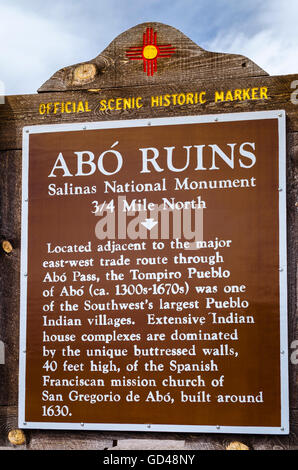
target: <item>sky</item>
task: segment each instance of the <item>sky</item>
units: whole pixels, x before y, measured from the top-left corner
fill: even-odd
[[[298,0],[9,0],[0,0],[0,81],[4,86],[6,95],[34,93],[53,73],[63,67],[92,59],[105,49],[112,40],[124,31],[140,23],[151,21],[157,21],[175,27],[203,48],[215,52],[227,52],[245,55],[254,61],[271,75],[298,74]]]

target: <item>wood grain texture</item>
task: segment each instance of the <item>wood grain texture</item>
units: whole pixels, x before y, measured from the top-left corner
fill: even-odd
[[[287,131],[298,131],[298,105],[291,103],[291,83],[298,79],[298,75],[289,75],[287,76],[269,76],[254,78],[205,81],[192,81],[190,85],[180,85],[132,87],[127,87],[97,91],[86,91],[35,94],[31,95],[8,96],[4,105],[0,105],[0,150],[21,149],[22,141],[22,128],[29,125],[82,122],[89,122],[105,120],[139,119],[139,118],[198,115],[283,109],[287,112]],[[165,94],[174,95],[191,92],[195,92],[206,91],[206,104],[197,104],[171,105],[167,107],[151,107],[151,98]],[[259,88],[265,86],[268,90],[268,99],[260,100],[229,101],[214,103],[215,91],[221,90],[225,91],[238,89]],[[87,101],[91,112],[62,113],[59,109],[55,114],[53,106],[48,114],[39,114],[39,106],[43,103],[79,102],[80,101]],[[137,97],[142,97],[143,106],[139,109],[101,110],[100,101],[118,98]]]
[[[290,400],[290,408],[298,408],[298,365],[291,362],[291,356],[293,352],[292,345],[298,338],[298,322],[297,299],[297,243],[298,225],[296,201],[297,201],[297,190],[298,170],[297,163],[298,141],[298,133],[288,133],[287,138],[287,253],[288,275],[288,315],[289,359],[289,378]]]
[[[67,431],[69,432],[49,431],[44,432],[42,431],[28,431],[29,438],[29,442],[27,446],[27,450],[102,450],[113,447],[113,440],[105,438],[100,432],[75,432]]]
[[[245,57],[240,55],[209,52],[200,47],[178,30],[165,24],[153,22],[140,24],[133,27],[116,37],[104,51],[92,60],[66,67],[58,71],[39,88],[39,92],[78,90],[93,88],[105,88],[129,86],[136,86],[172,83],[182,83],[203,78],[222,79],[234,77],[247,77],[265,75],[268,74],[252,61]],[[169,58],[158,58],[157,65],[157,71],[152,77],[143,72],[143,60],[130,60],[125,53],[132,46],[143,46],[143,35],[147,28],[153,28],[157,33],[157,44],[171,44],[175,49],[175,53]],[[76,75],[82,65],[86,65],[86,74],[81,75],[81,80],[77,80]],[[91,65],[96,72],[89,74],[87,71]]]
[[[21,445],[25,445],[26,443],[26,439],[24,431],[20,429],[15,429],[8,432],[8,439],[11,444],[19,446]]]
[[[24,449],[29,450],[101,450],[113,447],[113,440],[111,436],[106,436],[99,432],[46,431],[33,430],[27,431],[25,428],[23,431],[27,440],[24,445],[13,446],[8,437],[9,432],[17,428],[17,417],[18,411],[16,406],[0,406],[0,446],[3,448],[14,448],[20,450]]]
[[[17,412],[16,408],[18,396],[18,367],[19,309],[19,274],[20,252],[20,212],[21,190],[21,151],[15,151],[0,152],[0,198],[1,236],[11,242],[14,248],[10,254],[6,254],[3,250],[0,254],[2,270],[0,272],[0,332],[6,348],[6,365],[0,365],[0,408],[2,412],[0,422],[0,446],[5,441],[9,430],[17,428]],[[297,156],[298,133],[289,133],[287,139],[287,167],[288,183],[287,188],[288,210],[288,280],[289,302],[289,351],[293,340],[298,339],[296,304],[296,266],[295,253],[297,228],[296,209],[296,187],[295,183],[297,171],[295,163]],[[290,437],[257,437],[250,441],[238,435],[237,439],[247,445],[253,445],[259,448],[297,448],[298,439],[297,434],[298,384],[297,365],[290,364],[290,403],[292,412]],[[78,433],[74,432],[54,433],[46,431],[26,431],[33,436],[31,443],[27,443],[28,448],[48,448],[52,445],[61,448],[71,441],[72,448],[90,448],[86,442],[90,440],[89,433],[82,432]],[[212,448],[223,449],[231,442],[230,436],[202,435],[186,438],[190,449],[208,449]],[[100,445],[103,441],[105,448],[107,441],[123,439],[123,436],[149,436],[145,433],[119,433],[95,433],[95,437],[90,446]],[[153,433],[160,439],[167,438],[181,438],[180,434],[163,434]]]

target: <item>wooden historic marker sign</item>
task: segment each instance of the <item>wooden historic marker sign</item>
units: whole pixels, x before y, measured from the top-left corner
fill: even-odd
[[[288,433],[286,230],[285,112],[277,111],[93,122],[25,127],[23,135],[23,167],[21,297],[20,426],[29,428],[271,433]],[[153,58],[158,40],[150,30],[144,37],[147,59]],[[157,67],[144,61],[145,72],[154,75]]]

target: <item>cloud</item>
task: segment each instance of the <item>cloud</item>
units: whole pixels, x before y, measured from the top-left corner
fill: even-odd
[[[266,0],[262,5],[255,20],[255,26],[257,23],[258,29],[252,33],[247,27],[247,23],[245,22],[245,31],[241,30],[243,25],[230,25],[229,29],[224,35],[222,31],[219,31],[214,39],[208,42],[208,48],[213,51],[237,53],[245,55],[254,61],[271,75],[281,75],[294,73],[298,73],[298,65],[297,61],[298,53],[298,30],[297,26],[298,8],[298,4],[297,0],[287,0],[287,2],[282,2],[279,0]]]

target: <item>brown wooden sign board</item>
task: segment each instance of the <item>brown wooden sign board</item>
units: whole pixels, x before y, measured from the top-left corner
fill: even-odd
[[[3,275],[0,279],[0,318],[5,326],[1,345],[5,347],[5,364],[1,364],[0,403],[0,430],[21,427],[68,429],[56,436],[35,430],[27,444],[29,449],[63,447],[63,435],[77,447],[101,449],[111,437],[101,431],[95,440],[77,431],[87,429],[167,431],[187,429],[203,432],[250,432],[249,445],[254,448],[293,447],[297,441],[297,370],[294,346],[297,339],[295,239],[295,163],[298,145],[298,75],[271,76],[246,57],[205,51],[176,29],[159,23],[144,23],[124,32],[94,59],[59,70],[43,84],[36,95],[7,96],[0,108],[0,174]],[[142,396],[138,402],[122,401],[128,386],[122,384],[120,402],[91,404],[87,401],[71,401],[63,388],[63,401],[42,400],[41,375],[61,374],[63,346],[47,348],[58,350],[57,371],[46,370],[42,348],[47,343],[41,335],[43,329],[53,332],[75,330],[78,356],[66,356],[67,362],[81,364],[88,345],[79,338],[83,331],[137,335],[129,342],[130,350],[150,342],[146,334],[156,335],[154,347],[191,347],[186,337],[171,338],[172,329],[191,334],[233,329],[233,323],[211,324],[214,312],[226,317],[226,308],[208,309],[204,303],[207,295],[220,303],[230,297],[242,297],[250,303],[248,309],[236,307],[244,315],[253,316],[255,323],[236,323],[238,340],[230,339],[227,346],[240,354],[215,358],[219,371],[169,370],[170,357],[148,357],[148,361],[161,362],[163,370],[144,370],[145,357],[137,357],[139,370],[121,372],[129,362],[125,356],[120,359],[121,373],[92,371],[108,383],[113,373],[122,377],[137,374],[147,380],[154,379],[161,390],[162,376],[171,374],[187,380],[199,374],[206,383],[195,390],[205,394],[205,402],[181,402],[181,386],[187,395],[191,387],[176,384],[169,390],[176,402],[144,400],[146,387],[131,384],[134,393]],[[221,291],[226,279],[188,279],[188,268],[206,271],[196,263],[182,263],[183,257],[201,257],[205,251],[209,264],[211,247],[195,251],[169,245],[197,233],[193,221],[182,236],[160,238],[160,223],[151,227],[160,217],[150,216],[151,221],[139,220],[140,236],[147,233],[146,250],[113,251],[112,244],[97,252],[97,245],[106,245],[98,236],[105,229],[102,210],[123,204],[122,197],[140,200],[140,204],[156,203],[164,197],[208,203],[208,208],[198,212],[198,221],[203,213],[204,228],[210,241],[220,232],[232,242],[230,247],[217,247],[235,286],[246,291],[229,293]],[[104,323],[108,317],[117,318],[116,313],[80,309],[87,295],[65,297],[72,303],[80,305],[78,310],[45,312],[41,307],[56,299],[59,286],[69,294],[70,281],[53,281],[53,273],[70,276],[71,266],[58,264],[62,260],[80,261],[79,273],[99,274],[99,287],[106,293],[93,302],[100,304],[111,302],[109,290],[117,284],[132,285],[119,302],[131,305],[118,317],[129,318],[136,324],[104,325],[86,324],[92,316]],[[189,291],[168,294],[159,286],[156,294],[140,292],[136,285],[166,284],[163,280],[131,279],[129,271],[136,268],[144,272],[179,271],[182,278],[168,281]],[[212,374],[223,381],[226,395],[254,395],[255,403],[217,402],[218,390],[209,383]],[[52,244],[91,245],[92,252],[46,253],[46,237],[53,238]],[[141,252],[144,258],[158,257],[151,244],[155,240],[166,243],[159,256],[167,264],[135,266]],[[224,448],[224,436],[208,438],[201,434],[196,437],[197,448]],[[129,214],[125,219],[115,219],[115,230],[129,228],[130,237],[138,225]],[[19,308],[21,245],[21,205],[23,209],[22,292]],[[161,190],[149,191],[147,185],[142,192],[132,191],[137,185],[152,184],[153,179],[160,182]],[[129,265],[104,266],[99,259],[129,259]],[[289,398],[292,434],[288,436],[287,361],[290,368]],[[96,280],[78,277],[72,284],[74,289],[95,284]],[[151,311],[132,307],[146,297],[154,305]],[[87,367],[82,370],[62,370],[67,377],[84,377]],[[125,274],[125,279],[107,279],[106,274],[111,270]],[[64,317],[81,319],[82,325],[62,325]],[[128,233],[119,231],[113,239],[123,245]],[[147,154],[150,173],[142,172],[141,163]],[[22,152],[29,169],[22,181]],[[49,261],[51,256],[59,266],[41,266],[40,260]],[[173,322],[185,314],[191,323],[181,325]],[[58,323],[53,326],[42,325],[44,315]],[[204,138],[203,128],[213,131],[215,140]],[[70,194],[76,186],[89,188],[82,194]],[[250,187],[241,187],[240,181],[250,174]],[[166,302],[169,294],[172,303],[167,310],[156,298]],[[114,179],[125,192],[112,192]],[[189,164],[184,171],[171,171],[171,165],[181,170],[190,156]],[[257,157],[251,169],[240,166],[253,161],[252,153]],[[265,440],[257,433],[280,434]],[[192,319],[205,317],[207,321],[197,326]],[[19,350],[19,309],[21,313],[21,346]],[[174,318],[169,325],[161,323],[166,315]],[[286,346],[286,311],[288,306],[288,342]],[[115,175],[111,174],[121,162],[118,151],[124,163]],[[210,189],[214,181],[222,181],[220,188]],[[218,291],[206,293],[203,288],[210,285]],[[41,277],[43,271],[50,272],[44,283]],[[156,148],[159,156],[143,149]],[[68,210],[78,218],[77,224],[71,219]],[[55,356],[46,366],[54,368]],[[180,263],[173,262],[180,250]],[[214,351],[221,341],[213,340]],[[264,125],[268,132],[262,142]],[[256,150],[246,144],[258,143]],[[182,308],[174,303],[180,297]],[[206,339],[196,340],[202,347]],[[149,393],[156,390],[152,381]],[[287,231],[285,200],[287,195]],[[159,315],[158,323],[149,323]],[[28,224],[28,241],[24,228]],[[124,349],[118,336],[117,345]],[[287,144],[285,159],[283,141]],[[0,442],[7,440],[2,432]],[[170,220],[169,231],[175,228]],[[49,297],[41,295],[48,289]],[[111,182],[106,189],[103,181]],[[21,381],[18,373],[19,356]],[[49,178],[51,170],[57,175]],[[100,216],[92,213],[98,208]],[[268,144],[261,153],[265,140]]]
[[[67,429],[93,429],[276,433],[288,433],[286,257],[285,182],[285,123],[283,111],[167,119],[88,123],[62,126],[37,126],[24,129],[23,190],[22,290],[21,295],[22,329],[21,393],[20,426]]]

